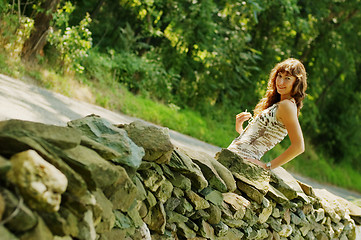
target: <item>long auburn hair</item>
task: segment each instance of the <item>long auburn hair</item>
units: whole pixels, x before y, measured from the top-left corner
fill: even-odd
[[[295,77],[296,79],[291,92],[291,97],[294,98],[297,106],[297,111],[299,115],[300,110],[303,106],[303,101],[306,95],[305,90],[306,92],[307,86],[307,76],[305,68],[303,64],[298,60],[293,58],[289,58],[279,63],[274,67],[270,73],[269,78],[267,90],[265,95],[256,106],[254,110],[254,115],[256,116],[264,110],[276,103],[280,101],[280,95],[277,91],[276,86],[276,79],[279,72],[286,72]]]

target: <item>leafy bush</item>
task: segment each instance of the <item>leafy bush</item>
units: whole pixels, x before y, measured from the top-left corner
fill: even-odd
[[[101,82],[103,78],[108,78],[123,85],[133,93],[139,94],[163,101],[167,103],[172,102],[171,85],[171,81],[178,76],[177,75],[167,72],[161,62],[156,60],[150,53],[141,57],[129,52],[116,52],[113,50],[109,50],[108,54],[99,52],[96,50],[92,50],[89,54],[88,58],[83,60],[83,64],[86,70],[85,72],[90,78],[97,79]]]
[[[66,2],[63,7],[59,9],[54,16],[54,25],[55,29],[51,29],[48,39],[50,44],[53,45],[60,54],[63,70],[69,71],[74,70],[80,73],[84,71],[84,68],[81,63],[84,58],[88,56],[88,51],[92,46],[92,40],[91,33],[88,27],[91,21],[90,17],[88,13],[86,14],[85,18],[80,21],[79,25],[73,26],[69,26],[69,15],[73,12],[75,8],[70,2]]]
[[[34,23],[33,19],[23,16],[19,16],[13,11],[14,5],[7,4],[2,1],[1,0],[0,7],[0,45],[3,51],[4,51],[11,56],[15,58],[19,58],[24,43],[26,39],[30,36],[30,33],[33,27]]]

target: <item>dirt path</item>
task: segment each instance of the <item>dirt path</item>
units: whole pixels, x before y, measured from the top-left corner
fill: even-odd
[[[96,114],[114,123],[129,123],[137,119],[120,113],[116,113],[100,107],[84,102],[68,98],[63,95],[49,91],[13,78],[0,74],[0,120],[17,119],[33,121],[62,126],[65,126],[68,121],[84,117],[90,114]],[[170,135],[174,144],[193,148],[198,151],[206,152],[213,156],[217,152],[222,149],[220,147],[214,146],[174,131],[170,130]],[[308,178],[293,174],[295,178],[316,188],[324,188],[333,193],[349,200],[361,199],[361,194],[356,192],[350,191],[333,186],[318,183]]]

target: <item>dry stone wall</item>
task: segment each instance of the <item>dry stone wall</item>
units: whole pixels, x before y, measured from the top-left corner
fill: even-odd
[[[69,122],[67,127],[62,127],[18,120],[0,121],[0,239],[43,240],[66,240],[77,239],[81,240],[166,239],[217,239],[221,240],[240,239],[360,239],[361,209],[351,203],[324,190],[316,189],[297,181],[281,167],[271,171],[266,171],[250,162],[244,161],[237,155],[225,148],[214,157],[182,147],[172,146],[167,128],[161,128],[138,121],[128,124],[114,125],[98,116],[93,115]]]

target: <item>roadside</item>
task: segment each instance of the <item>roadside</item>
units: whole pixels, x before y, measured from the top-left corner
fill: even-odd
[[[32,121],[62,126],[65,126],[68,121],[84,117],[90,114],[96,114],[116,124],[123,123],[129,123],[137,119],[120,113],[116,113],[95,105],[72,99],[60,94],[52,92],[10,77],[0,74],[0,120],[17,119]],[[221,148],[198,140],[172,130],[170,130],[170,135],[173,143],[176,145],[191,147],[195,150],[205,152],[213,156],[217,152],[221,150]],[[303,182],[316,188],[324,188],[331,192],[348,200],[361,199],[361,194],[356,192],[325,184],[318,183],[308,178],[293,174],[295,178]]]

